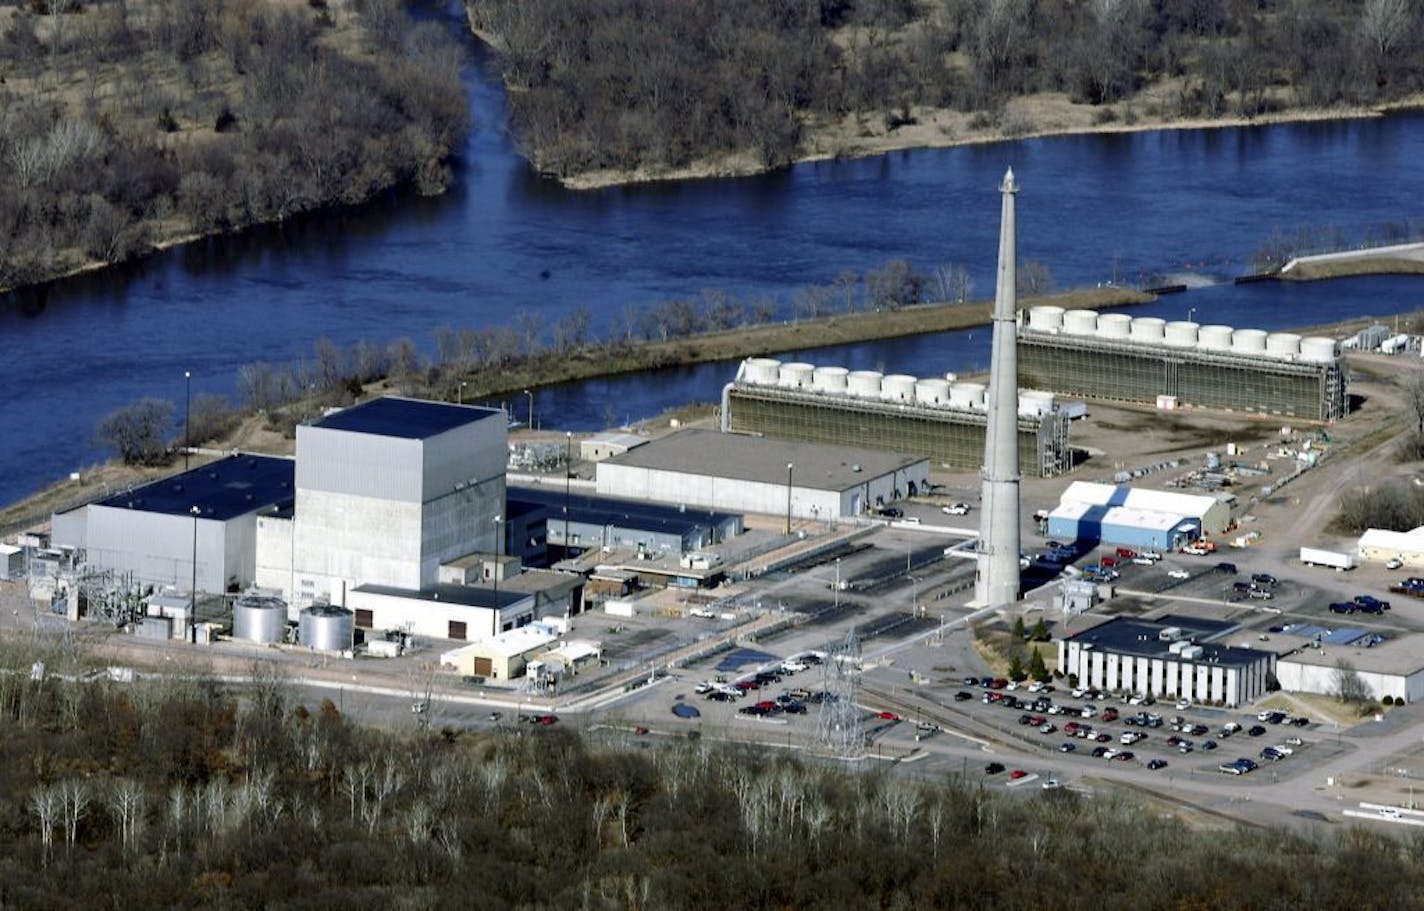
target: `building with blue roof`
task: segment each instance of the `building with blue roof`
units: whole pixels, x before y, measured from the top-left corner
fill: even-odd
[[[255,526],[260,513],[290,509],[295,499],[295,463],[288,458],[248,454],[237,454],[113,495],[53,518],[54,544],[85,550],[89,566],[129,576],[139,585],[173,585],[187,591],[196,579],[199,591],[217,593],[251,585],[256,577]]]

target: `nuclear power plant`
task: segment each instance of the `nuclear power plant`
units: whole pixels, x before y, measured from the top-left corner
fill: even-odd
[[[1016,248],[1015,197],[1018,189],[1011,169],[1007,170],[1001,185],[1001,225],[995,301],[992,317],[992,339],[990,377],[986,395],[987,425],[984,451],[980,528],[975,585],[975,602],[985,606],[1006,605],[1018,601],[1020,585],[1020,463],[1017,436],[1018,379],[1016,349]]]
[[[1018,328],[1019,382],[1065,395],[1176,407],[1200,407],[1329,422],[1344,417],[1348,410],[1347,373],[1339,346],[1334,339],[1184,321],[1167,322],[1157,317],[1133,318],[1125,314],[1035,306]]]

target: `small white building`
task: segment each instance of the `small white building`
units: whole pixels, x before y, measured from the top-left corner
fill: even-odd
[[[1268,680],[1275,670],[1276,656],[1269,652],[1220,645],[1209,641],[1236,627],[1232,624],[1202,619],[1172,616],[1150,621],[1116,617],[1058,641],[1058,667],[1063,673],[1076,675],[1079,685],[1107,690],[1189,699],[1203,703],[1218,703],[1232,709],[1248,703],[1265,692]]]
[[[1201,495],[1092,482],[1077,481],[1070,484],[1060,498],[1060,504],[1082,504],[1105,508],[1120,507],[1145,513],[1156,513],[1192,520],[1198,523],[1203,534],[1217,534],[1223,532],[1231,522],[1231,504],[1235,497]]]
[[[1424,526],[1407,532],[1398,532],[1381,529],[1368,529],[1361,535],[1357,546],[1359,559],[1363,562],[1372,562],[1383,563],[1395,559],[1401,560],[1404,565],[1411,568],[1424,568]]]
[[[1305,647],[1279,658],[1276,673],[1282,688],[1292,692],[1313,693],[1333,696],[1338,694],[1341,680],[1340,663],[1344,662],[1356,673],[1372,699],[1381,700],[1386,696],[1412,703],[1424,699],[1424,636],[1408,635],[1368,647],[1355,644],[1345,646],[1324,644],[1319,648]]]
[[[485,677],[492,680],[511,680],[523,675],[526,663],[535,655],[550,648],[558,638],[557,630],[538,623],[510,630],[441,655],[441,664],[451,666],[462,675]]]
[[[366,630],[398,630],[413,635],[432,639],[483,640],[527,624],[535,619],[536,596],[530,593],[480,587],[439,584],[416,590],[369,584],[356,587],[348,591],[345,606],[355,612],[355,627]]]
[[[625,453],[648,442],[648,438],[631,433],[617,432],[603,432],[580,440],[580,457],[586,461],[600,461],[607,458]]]
[[[647,443],[633,451],[601,461],[596,468],[596,485],[599,495],[647,499],[694,508],[756,513],[824,521],[854,516],[929,489],[929,459],[882,451],[807,443],[701,430],[686,430]]]

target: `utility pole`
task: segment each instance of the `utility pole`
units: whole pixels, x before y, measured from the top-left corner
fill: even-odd
[[[184,467],[185,473],[189,468],[189,462],[191,443],[190,419],[191,411],[191,371],[184,370],[185,382],[185,410],[184,433]]]
[[[788,461],[787,466],[788,475],[787,490],[787,502],[786,529],[785,533],[789,536],[791,532],[792,501],[793,481],[793,473],[794,463]]]
[[[570,549],[569,534],[569,511],[570,489],[572,472],[571,449],[571,431],[566,431],[566,449],[565,482],[563,517],[564,521],[563,536],[564,558],[568,558]]]

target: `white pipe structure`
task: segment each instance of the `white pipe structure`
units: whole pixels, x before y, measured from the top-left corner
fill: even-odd
[[[995,303],[992,318],[993,327],[990,378],[986,399],[987,413],[979,541],[974,602],[984,606],[999,606],[1017,602],[1020,592],[1020,474],[1017,433],[1018,398],[1016,352],[1016,249],[1015,196],[1018,189],[1011,169],[1007,169],[1001,185],[1001,226]]]

